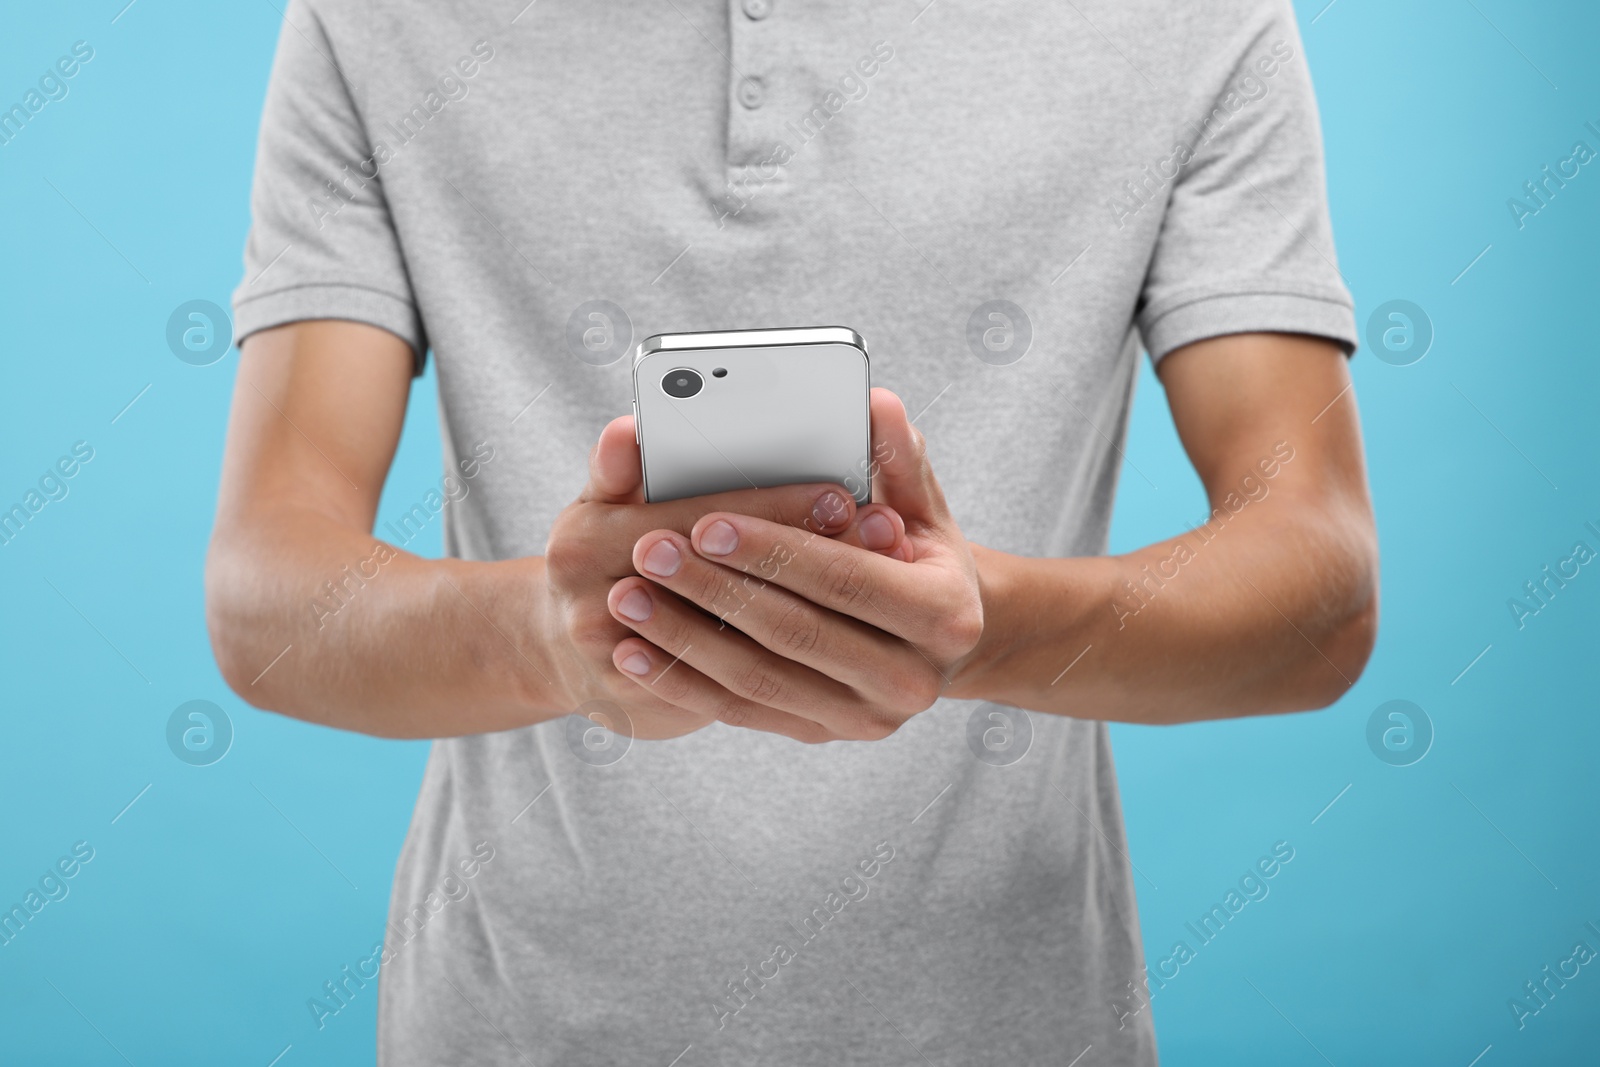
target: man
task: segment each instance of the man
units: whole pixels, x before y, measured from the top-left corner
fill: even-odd
[[[1165,723],[1307,709],[1334,702],[1361,672],[1375,636],[1376,548],[1346,357],[1356,342],[1350,300],[1333,260],[1314,102],[1293,15],[1283,0],[1069,4],[640,0],[615,4],[305,0],[290,5],[263,120],[246,275],[235,298],[242,352],[207,587],[211,632],[225,678],[256,706],[381,736],[436,738],[396,880],[380,978],[379,1051],[383,1064],[1154,1064],[1135,902],[1105,722]],[[823,324],[852,326],[872,348],[875,499],[862,510],[816,485],[644,505],[631,420],[628,340],[653,332]],[[1103,555],[1140,344],[1156,362],[1180,435],[1211,500],[1203,526],[1124,556]],[[371,534],[414,373],[430,349],[437,362],[447,481]],[[420,559],[398,547],[438,516],[448,559]]]

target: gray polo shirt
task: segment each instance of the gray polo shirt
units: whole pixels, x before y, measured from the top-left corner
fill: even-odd
[[[379,515],[379,535],[402,544],[438,511],[448,553],[482,561],[542,553],[552,519],[584,484],[586,454],[604,423],[630,409],[629,343],[656,331],[843,324],[867,338],[874,381],[906,398],[964,533],[989,547],[1040,557],[1103,553],[1140,344],[1156,359],[1188,341],[1238,331],[1295,331],[1355,344],[1351,305],[1333,261],[1314,100],[1292,12],[1285,0],[850,4],[837,0],[545,0],[298,0],[290,4],[263,121],[245,275],[235,297],[238,335],[301,318],[350,318],[388,329],[436,359],[449,489],[420,510]],[[883,742],[810,746],[718,725],[679,740],[623,745],[572,717],[512,732],[435,742],[397,873],[380,969],[380,1061],[392,1067],[426,1064],[1152,1064],[1156,1058],[1135,900],[1107,733],[1089,705],[1076,720],[946,699]]]

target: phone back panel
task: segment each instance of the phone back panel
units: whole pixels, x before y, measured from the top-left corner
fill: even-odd
[[[864,350],[846,342],[738,347],[714,347],[640,352],[634,366],[636,416],[647,500],[657,502],[731,490],[811,482],[841,483],[861,504],[871,500],[870,431],[868,358]],[[682,399],[667,395],[661,384],[668,372],[685,368],[696,371],[705,383],[696,395]],[[720,367],[727,373],[719,378],[713,372]]]

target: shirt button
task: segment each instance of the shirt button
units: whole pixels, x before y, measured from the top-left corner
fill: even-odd
[[[740,82],[737,92],[739,102],[747,109],[757,109],[764,103],[764,88],[759,78],[746,78]]]
[[[757,21],[764,19],[770,15],[772,10],[771,0],[743,0],[742,9],[749,19]]]

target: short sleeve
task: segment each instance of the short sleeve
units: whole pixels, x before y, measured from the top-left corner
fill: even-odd
[[[1246,332],[1289,332],[1323,336],[1353,353],[1358,340],[1352,302],[1337,266],[1326,199],[1320,125],[1312,86],[1292,9],[1285,0],[1274,0],[1246,25],[1203,84],[1204,95],[1191,98],[1189,117],[1176,134],[1172,157],[1177,173],[1139,303],[1137,324],[1153,363],[1185,344],[1211,337]]]
[[[307,0],[291,0],[285,16],[262,117],[252,196],[252,222],[246,246],[244,276],[234,294],[235,332],[239,340],[261,329],[307,319],[343,319],[371,324],[399,336],[413,349],[419,373],[428,344],[383,186],[381,169],[344,72],[349,71],[321,18]]]

